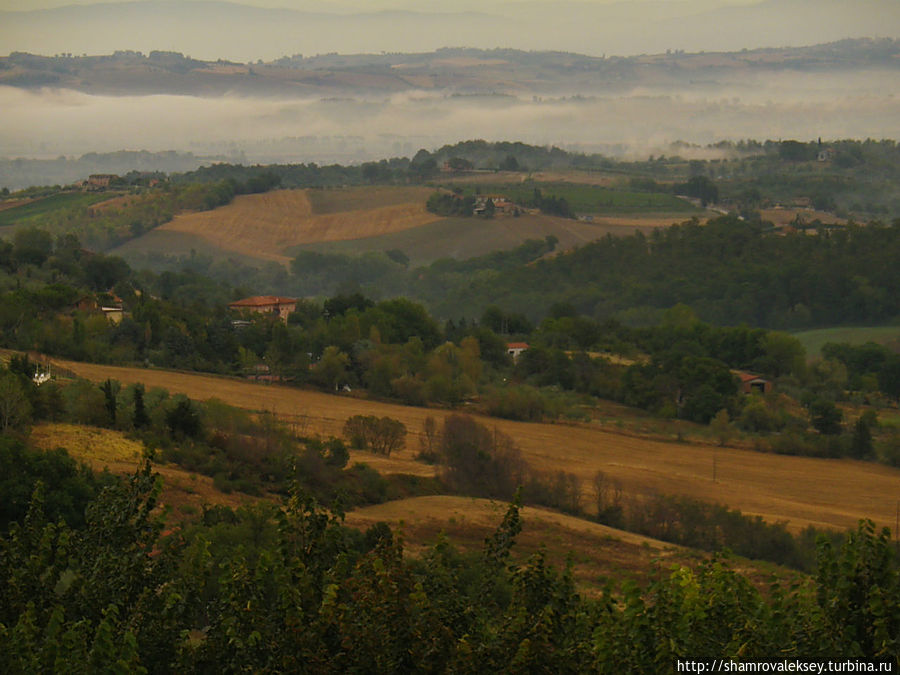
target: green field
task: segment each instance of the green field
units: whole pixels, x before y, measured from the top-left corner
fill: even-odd
[[[489,220],[478,218],[448,218],[409,230],[368,238],[307,244],[288,249],[287,254],[293,256],[301,250],[356,255],[374,251],[401,250],[409,257],[411,267],[426,265],[440,258],[450,257],[461,260],[483,255],[495,251],[515,248],[529,239],[542,239],[551,234],[559,239],[558,250],[589,242],[610,234],[617,235],[628,235],[641,228],[587,223],[566,219],[538,215],[515,218],[497,218]]]
[[[845,343],[860,345],[869,342],[884,344],[900,339],[900,326],[885,326],[881,327],[843,327],[811,330],[795,333],[794,337],[798,338],[805,348],[808,358],[814,358],[820,356],[821,348],[828,343]]]
[[[501,194],[518,204],[525,203],[531,199],[534,189],[540,189],[545,197],[553,196],[564,198],[577,214],[628,215],[639,213],[655,214],[660,212],[682,214],[699,214],[704,212],[687,201],[672,194],[629,191],[597,186],[568,183],[545,183],[532,182],[516,184],[496,185],[481,188],[484,194]],[[466,188],[467,194],[473,194],[477,186],[472,185]]]
[[[91,193],[74,192],[70,193],[60,193],[47,197],[16,207],[0,211],[0,226],[24,225],[31,224],[43,216],[56,210],[66,208],[86,206],[110,199],[112,195],[108,193]]]

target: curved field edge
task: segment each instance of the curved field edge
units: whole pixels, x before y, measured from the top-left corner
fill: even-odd
[[[177,233],[201,237],[213,247],[261,259],[285,263],[290,261],[283,251],[293,246],[320,241],[335,241],[381,235],[417,227],[435,221],[440,217],[426,211],[424,199],[395,202],[383,199],[372,200],[374,205],[366,206],[361,199],[354,200],[361,206],[348,210],[338,210],[335,204],[324,213],[316,213],[307,190],[278,190],[270,192],[238,196],[230,204],[208,211],[181,214],[158,228],[158,232]],[[400,192],[397,198],[411,199],[406,192]],[[141,248],[140,240],[136,240],[131,247]]]
[[[447,218],[399,232],[370,237],[340,241],[317,242],[298,245],[287,250],[288,254],[295,255],[302,250],[353,255],[397,249],[403,251],[410,259],[411,266],[426,265],[440,258],[466,259],[481,256],[495,251],[515,248],[529,239],[543,239],[551,234],[558,239],[558,250],[563,250],[594,241],[607,235],[624,236],[632,234],[637,230],[647,232],[663,224],[669,225],[678,219],[663,222],[656,219],[636,219],[625,222],[607,222],[601,218],[589,223],[542,215],[528,215],[515,218],[497,218],[489,220],[478,218]]]
[[[617,434],[613,427],[598,424],[574,425],[517,422],[483,417],[481,422],[513,438],[527,460],[538,472],[570,471],[581,479],[585,504],[594,501],[592,482],[598,470],[621,483],[624,498],[661,494],[682,495],[735,508],[747,514],[758,515],[770,522],[786,521],[790,530],[796,532],[809,525],[842,530],[855,527],[859,519],[868,518],[883,526],[894,527],[897,496],[900,492],[900,470],[869,462],[775,455],[698,443],[674,443]],[[405,449],[389,457],[394,472],[406,466],[421,471],[423,466],[414,460],[427,416],[439,422],[454,411],[412,407],[280,386],[249,383],[242,380],[205,375],[58,361],[59,365],[95,382],[111,378],[127,383],[142,382],[149,388],[160,387],[201,400],[216,398],[241,408],[270,411],[310,433],[340,436],[345,420],[356,414],[388,416],[402,421],[410,432]],[[383,470],[373,461],[373,468]]]
[[[861,345],[871,341],[880,344],[896,343],[900,346],[900,325],[893,326],[858,327],[836,327],[797,332],[792,335],[803,344],[808,358],[816,358],[821,356],[821,348],[828,343],[849,343],[855,345]]]
[[[51,450],[60,447],[65,448],[69,455],[91,467],[95,471],[107,471],[116,475],[131,475],[143,460],[144,447],[141,443],[116,430],[63,423],[43,423],[34,427],[29,437],[29,442],[33,447],[43,450]],[[181,515],[191,517],[201,512],[204,505],[217,504],[234,508],[258,500],[237,492],[225,494],[214,487],[212,478],[187,471],[173,464],[167,464],[156,461],[152,469],[162,477],[163,489],[160,498],[160,507],[171,509]]]
[[[709,555],[543,508],[520,507],[522,528],[512,552],[514,559],[522,560],[539,551],[543,551],[551,564],[561,569],[571,560],[574,577],[580,588],[589,594],[600,591],[608,580],[647,579],[655,570],[668,568],[676,564],[693,567]],[[357,509],[346,515],[345,524],[362,530],[384,521],[403,538],[406,551],[419,556],[442,537],[464,551],[481,551],[485,540],[495,531],[508,507],[505,503],[484,499],[450,496],[428,496],[410,498]],[[771,565],[734,558],[731,564],[763,587],[772,573],[800,577],[799,573]]]
[[[590,595],[599,593],[610,579],[644,581],[657,570],[676,564],[694,567],[710,555],[541,508],[521,507],[520,512],[523,528],[513,549],[513,558],[522,561],[539,551],[545,552],[549,563],[561,569],[571,560],[573,575],[581,590]],[[380,522],[385,522],[403,538],[405,550],[411,556],[419,556],[444,537],[462,551],[477,552],[501,522],[508,504],[489,500],[450,496],[430,496],[397,500],[355,510],[346,514],[344,524],[362,531]],[[98,471],[107,470],[116,475],[131,475],[143,459],[143,445],[116,430],[63,423],[41,423],[32,430],[29,443],[42,451],[64,446],[71,456]],[[158,505],[176,518],[196,518],[209,504],[235,508],[265,499],[218,491],[209,477],[192,473],[175,465],[156,462],[153,467],[163,481]],[[735,558],[732,565],[764,589],[771,575],[800,577],[800,573],[766,563]],[[379,457],[365,453],[353,453],[353,461],[364,461],[374,467]],[[392,467],[388,464],[377,468],[381,471]]]

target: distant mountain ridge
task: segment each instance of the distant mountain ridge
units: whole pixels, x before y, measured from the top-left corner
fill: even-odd
[[[629,55],[679,49],[691,51],[805,45],[866,36],[900,38],[900,4],[893,0],[772,0],[723,7],[703,0],[595,3],[579,2],[467,2],[395,3],[396,9],[375,12],[362,2],[300,2],[297,9],[263,8],[210,0],[180,2],[145,0],[137,2],[78,5],[43,10],[0,12],[0,49],[44,53],[107,53],[124,49],[178,51],[208,60],[220,58],[244,61],[271,60],[287,54],[430,51],[440,47],[458,45],[486,48],[505,46],[528,50],[562,50],[597,55]]]
[[[109,95],[177,94],[195,96],[248,95],[325,97],[339,95],[387,94],[412,90],[434,91],[447,95],[524,95],[536,94],[589,96],[642,86],[670,85],[689,89],[703,83],[737,84],[749,72],[806,71],[900,69],[900,41],[891,39],[858,39],[800,48],[766,49],[716,53],[680,53],[604,58],[565,52],[530,52],[512,49],[447,48],[419,53],[294,55],[267,62],[204,61],[171,51],[153,51],[148,54],[130,50],[102,56],[42,56],[19,52],[0,58],[0,85],[29,89],[46,87]]]

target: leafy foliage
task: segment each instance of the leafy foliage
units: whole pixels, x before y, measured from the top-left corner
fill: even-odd
[[[383,523],[364,534],[344,528],[340,517],[296,492],[277,511],[214,512],[196,531],[161,536],[161,524],[154,516],[156,484],[147,466],[126,485],[106,490],[90,509],[86,529],[80,532],[45,521],[38,490],[26,520],[0,539],[0,666],[7,672],[56,669],[179,672],[300,671],[333,672],[483,672],[484,668],[533,672],[671,672],[677,657],[754,659],[777,653],[787,658],[885,658],[897,665],[900,628],[896,561],[886,532],[876,536],[872,524],[863,524],[839,551],[823,543],[815,587],[774,585],[763,595],[719,558],[700,565],[696,571],[680,567],[661,572],[643,589],[631,584],[590,599],[578,593],[570,570],[554,570],[541,551],[522,564],[512,562],[510,552],[522,524],[515,502],[480,554],[462,554],[440,540],[417,561],[404,558],[402,542]]]

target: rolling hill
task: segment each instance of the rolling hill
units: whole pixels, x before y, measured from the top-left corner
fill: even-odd
[[[900,493],[900,471],[885,466],[853,460],[831,460],[779,455],[763,455],[755,451],[702,444],[665,442],[618,433],[614,425],[572,425],[525,423],[490,418],[483,422],[513,438],[532,467],[543,472],[567,471],[581,479],[585,498],[593,500],[592,481],[598,470],[621,483],[626,498],[657,494],[685,495],[706,501],[721,503],[772,522],[787,521],[789,529],[796,532],[809,525],[840,529],[853,528],[860,518],[870,518],[880,525],[893,526],[896,515],[896,495]],[[59,365],[96,382],[112,377],[124,383],[143,382],[148,388],[161,387],[199,399],[219,398],[232,405],[253,410],[269,410],[311,433],[340,435],[345,420],[355,414],[386,415],[404,422],[411,434],[405,450],[390,457],[391,469],[371,462],[377,470],[406,472],[405,466],[420,472],[422,465],[413,460],[426,417],[432,417],[439,421],[450,412],[443,410],[411,407],[283,387],[249,383],[239,380],[200,375],[59,361]],[[717,479],[713,480],[714,461]]]
[[[111,251],[131,261],[152,254],[176,257],[189,255],[192,250],[217,259],[232,257],[252,262],[269,261],[285,264],[300,250],[353,254],[400,249],[415,267],[445,257],[464,259],[521,245],[525,240],[555,236],[562,250],[610,235],[626,235],[683,220],[690,211],[666,213],[651,209],[648,213],[611,214],[594,217],[588,222],[538,214],[493,219],[440,217],[425,210],[425,202],[434,189],[427,187],[374,186],[332,189],[279,190],[267,193],[238,196],[231,204],[207,211],[178,215],[171,221]]]

